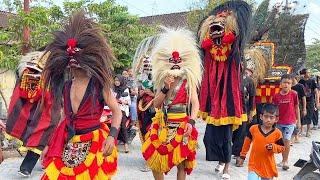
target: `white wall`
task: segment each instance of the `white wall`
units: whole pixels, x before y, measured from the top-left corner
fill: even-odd
[[[0,88],[1,90],[4,94],[6,100],[9,106],[11,96],[12,94],[13,89],[15,85],[16,80],[15,76],[15,72],[10,70],[2,74],[0,74]],[[7,111],[6,110],[5,105],[2,98],[0,97],[0,117],[3,115],[6,115]],[[0,68],[0,72],[3,72],[2,68],[1,70]]]

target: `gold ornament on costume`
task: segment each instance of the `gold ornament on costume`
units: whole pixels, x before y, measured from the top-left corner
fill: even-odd
[[[43,52],[37,51],[36,52],[32,52],[22,57],[18,67],[19,76],[21,80],[20,85],[20,95],[21,97],[26,99],[30,102],[32,103],[38,100],[42,94],[43,85],[43,81],[41,77],[41,73],[43,68],[50,53],[43,54]]]
[[[21,80],[20,87],[21,90],[20,93],[21,96],[27,99],[32,103],[36,101],[41,96],[42,92],[43,81],[41,79],[36,73],[29,69],[26,69],[23,73]]]

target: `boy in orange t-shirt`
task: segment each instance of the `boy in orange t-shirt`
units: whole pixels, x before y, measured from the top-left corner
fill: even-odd
[[[245,140],[240,156],[242,160],[240,161],[244,161],[246,155],[250,148],[252,142],[252,147],[249,159],[248,170],[249,168],[248,180],[265,180],[272,179],[278,176],[275,159],[274,157],[274,153],[282,153],[285,149],[282,137],[282,133],[279,129],[275,128],[275,124],[278,118],[278,106],[271,104],[265,104],[263,108],[263,113],[259,116],[263,123],[262,125],[253,125],[250,129]]]

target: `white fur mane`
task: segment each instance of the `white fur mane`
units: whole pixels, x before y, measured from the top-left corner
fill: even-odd
[[[178,76],[187,79],[187,87],[190,94],[192,88],[196,86],[197,89],[201,82],[202,74],[202,70],[201,59],[199,53],[199,49],[196,42],[194,34],[190,31],[185,29],[179,29],[175,30],[166,28],[164,33],[160,34],[159,39],[151,54],[153,70],[152,68],[153,81],[156,89],[158,90],[162,88],[164,84],[163,83],[165,77],[170,74],[174,76]],[[171,70],[172,65],[169,61],[174,51],[178,52],[182,61],[182,63],[178,65],[182,68],[179,70]]]

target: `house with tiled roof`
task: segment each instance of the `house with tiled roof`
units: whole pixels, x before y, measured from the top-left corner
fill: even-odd
[[[146,25],[162,25],[167,27],[171,27],[175,28],[180,27],[184,27],[188,26],[188,22],[187,20],[188,16],[188,12],[186,11],[184,12],[180,12],[167,14],[163,14],[150,16],[140,17],[140,23]]]
[[[9,18],[8,17],[10,13],[4,11],[0,11],[0,28],[2,28],[7,27],[9,22]]]

